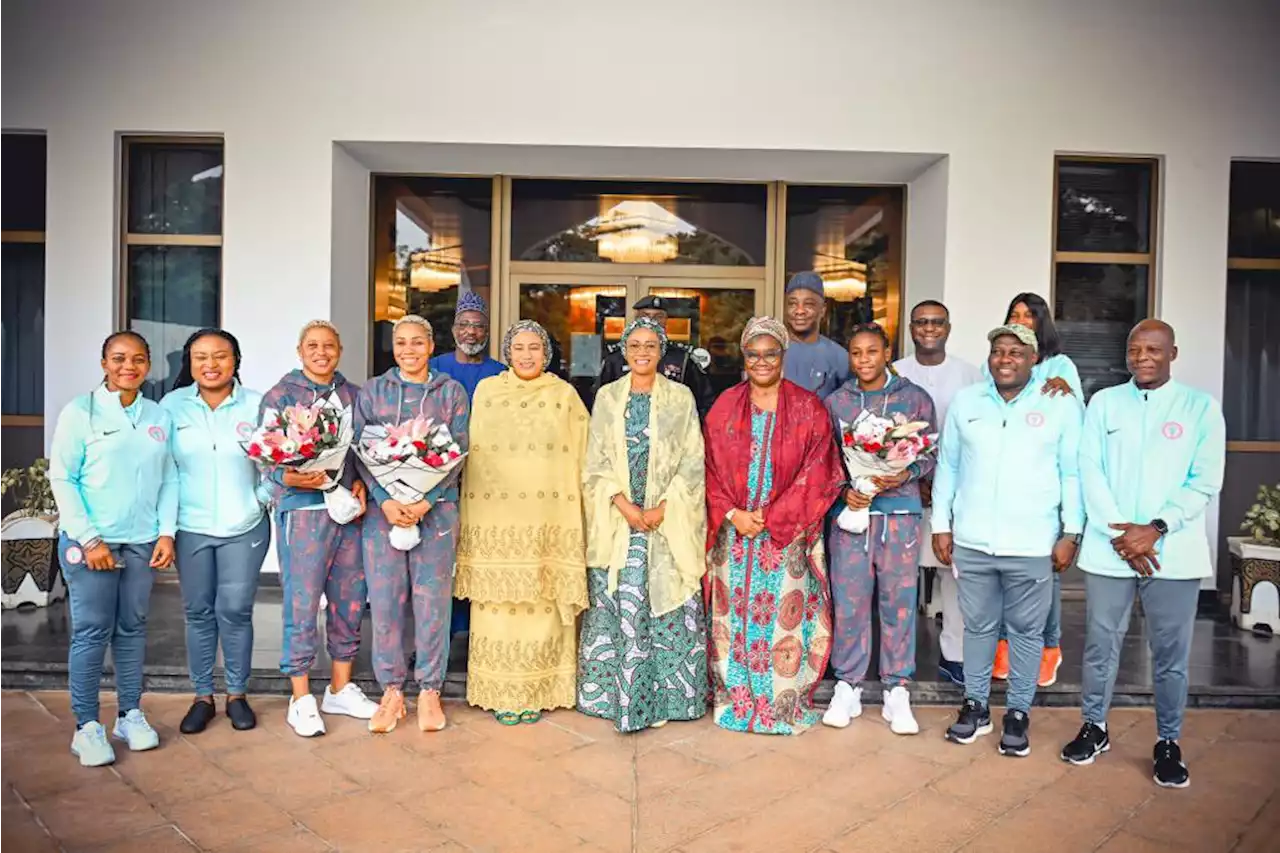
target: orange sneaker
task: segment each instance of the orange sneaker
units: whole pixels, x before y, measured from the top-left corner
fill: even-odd
[[[1010,668],[1009,645],[1007,640],[999,640],[993,667],[992,678],[996,679],[1005,680],[1008,678]]]
[[[439,692],[423,690],[419,695],[417,702],[418,724],[421,731],[426,732],[438,732],[446,728],[447,722],[441,703]]]
[[[1058,670],[1062,662],[1062,654],[1060,648],[1044,648],[1042,655],[1042,659],[1039,672],[1038,687],[1045,687],[1052,686],[1056,681]]]
[[[403,693],[399,687],[387,687],[384,692],[378,707],[368,724],[369,731],[375,733],[389,733],[394,730],[399,720],[405,717],[407,713]]]

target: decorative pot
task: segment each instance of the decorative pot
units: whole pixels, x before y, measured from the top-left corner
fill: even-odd
[[[1280,630],[1280,546],[1262,544],[1246,537],[1227,537],[1232,563],[1232,591],[1231,614],[1233,623],[1238,628],[1269,636]]]
[[[56,516],[33,516],[16,513],[5,518],[0,526],[1,555],[3,568],[2,585],[3,596],[0,605],[4,609],[11,609],[24,605],[45,606],[66,597],[66,589],[58,559],[57,546],[58,530]]]

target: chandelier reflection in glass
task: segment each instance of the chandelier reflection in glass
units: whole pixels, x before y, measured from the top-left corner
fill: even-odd
[[[460,285],[462,278],[461,245],[442,248],[433,248],[411,252],[409,256],[408,286],[425,293],[439,292]]]
[[[839,302],[851,302],[864,297],[867,291],[867,264],[840,258],[835,258],[820,253],[815,256],[814,265],[815,271],[822,277],[825,295]]]
[[[653,201],[641,200],[625,200],[611,206],[601,214],[585,223],[589,232],[594,235],[598,254],[601,258],[620,263],[664,263],[677,258],[679,253],[679,235],[696,233],[696,227],[681,219]]]

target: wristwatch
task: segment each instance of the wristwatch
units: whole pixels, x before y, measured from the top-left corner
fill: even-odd
[[[1150,522],[1150,526],[1156,530],[1160,535],[1162,537],[1167,535],[1169,531],[1166,522],[1161,519],[1154,519]]]
[[[736,513],[736,508],[731,508],[726,512],[725,517],[726,521],[732,522],[733,518]]]

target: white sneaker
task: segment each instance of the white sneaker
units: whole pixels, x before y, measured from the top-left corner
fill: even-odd
[[[313,737],[325,734],[326,730],[323,719],[320,715],[314,695],[308,695],[301,698],[291,698],[288,709],[287,718],[288,725],[301,737]]]
[[[76,730],[71,743],[71,753],[78,757],[82,766],[93,767],[112,764],[115,760],[114,750],[107,739],[105,730],[98,721],[91,721]]]
[[[358,685],[353,682],[349,682],[336,694],[326,685],[321,708],[325,714],[344,715],[359,719],[369,720],[373,717],[379,706],[367,697]]]
[[[899,684],[886,693],[883,700],[882,717],[890,726],[892,732],[899,735],[914,735],[919,733],[919,726],[911,711],[908,690],[903,686]]]
[[[159,746],[160,741],[158,733],[151,727],[141,710],[136,708],[128,711],[124,717],[117,717],[113,730],[113,737],[125,741],[131,751],[144,751],[154,749]]]
[[[844,681],[838,681],[830,704],[822,719],[824,725],[837,728],[844,728],[848,726],[852,719],[859,717],[862,713],[861,697],[862,691],[861,687],[854,688]]]

